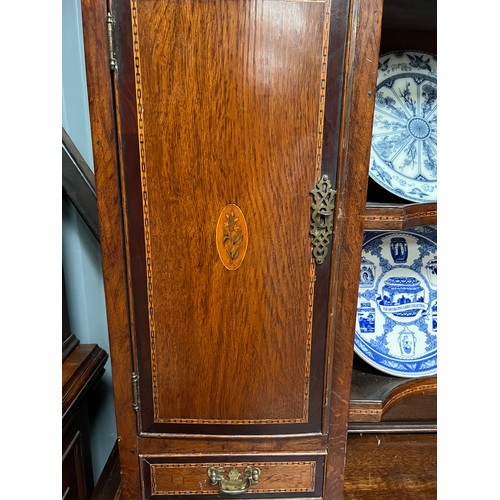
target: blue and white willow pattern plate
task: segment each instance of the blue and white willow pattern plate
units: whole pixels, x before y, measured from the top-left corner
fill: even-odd
[[[393,194],[408,200],[418,202],[437,202],[437,60],[435,55],[416,51],[389,52],[379,58],[379,64],[373,126],[369,174],[372,179]]]
[[[437,374],[437,250],[435,226],[421,226],[410,231],[390,232],[366,232],[363,246],[358,297],[354,350],[362,359],[382,372],[401,377],[419,377]]]

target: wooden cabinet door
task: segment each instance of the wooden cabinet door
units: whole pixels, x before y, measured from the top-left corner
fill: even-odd
[[[143,463],[144,497],[166,496],[172,470],[182,470],[183,480],[198,484],[197,471],[211,461],[202,453],[217,454],[224,465],[233,453],[267,452],[258,461],[266,471],[294,470],[293,453],[304,453],[303,476],[293,494],[269,480],[269,492],[317,499],[331,488],[323,479],[323,471],[342,477],[353,330],[362,230],[360,211],[364,203],[376,66],[378,17],[371,7],[363,11],[344,0],[112,0],[109,26],[103,27],[106,5],[83,0],[83,15],[110,342],[124,498],[136,498],[139,485],[139,462]],[[353,37],[350,60],[345,59],[350,15],[363,27],[372,23],[369,40]],[[311,240],[312,211],[321,224],[334,218],[334,235],[318,243]],[[330,203],[313,209],[313,188],[338,189],[335,211],[332,192],[326,195]],[[112,33],[112,78],[99,56],[108,33]],[[329,443],[336,439],[337,463],[332,461]],[[356,61],[365,80],[352,79]]]
[[[328,272],[319,273],[312,257],[310,235],[312,190],[322,174],[321,159],[329,28],[329,4],[322,1],[248,0],[191,1],[155,1],[114,2],[114,17],[119,35],[115,48],[118,62],[117,87],[129,273],[140,393],[139,432],[147,433],[283,434],[321,432],[325,382],[324,377]],[[335,163],[328,166],[330,178],[335,179]],[[331,251],[322,266],[328,270]]]

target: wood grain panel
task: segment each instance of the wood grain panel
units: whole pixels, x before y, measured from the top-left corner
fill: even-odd
[[[325,2],[251,1],[188,1],[130,3],[131,40],[122,33],[118,60],[135,74],[119,74],[119,99],[123,101],[120,123],[129,140],[123,147],[135,320],[141,381],[141,419],[143,430],[160,430],[157,424],[311,424],[307,431],[320,428],[324,360],[319,348],[324,344],[325,330],[313,335],[314,283],[315,271],[310,254],[309,229],[311,200],[309,193],[320,173],[329,7]],[[243,264],[231,273],[219,260],[214,235],[221,210],[229,204],[237,204],[245,215],[250,243]],[[132,82],[137,110],[129,114]],[[137,139],[128,136],[135,115]],[[313,387],[310,382],[311,365],[315,365]],[[142,227],[138,227],[137,213],[142,214]],[[131,151],[133,139],[138,151]]]
[[[437,449],[436,434],[380,434],[349,435],[347,451],[344,493],[344,500],[383,500],[392,499],[425,500],[435,499],[437,494]]]

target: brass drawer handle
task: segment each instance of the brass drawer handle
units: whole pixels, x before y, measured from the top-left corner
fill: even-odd
[[[223,477],[224,471],[224,467],[210,467],[207,471],[207,475],[209,476],[211,485],[218,485],[221,492],[226,494],[233,495],[245,492],[249,489],[252,484],[258,483],[261,471],[258,467],[248,466],[245,470],[245,479],[240,479],[241,475],[235,467],[234,467],[229,471],[227,480]]]

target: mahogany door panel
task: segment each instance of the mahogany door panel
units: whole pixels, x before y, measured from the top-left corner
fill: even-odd
[[[116,92],[121,153],[123,164],[124,196],[131,291],[140,393],[140,431],[147,433],[172,432],[238,434],[321,432],[324,386],[326,322],[324,311],[327,304],[329,257],[318,274],[311,254],[310,229],[312,197],[310,193],[321,175],[322,135],[329,28],[329,4],[322,1],[252,0],[194,0],[152,1],[112,2],[118,31]]]

